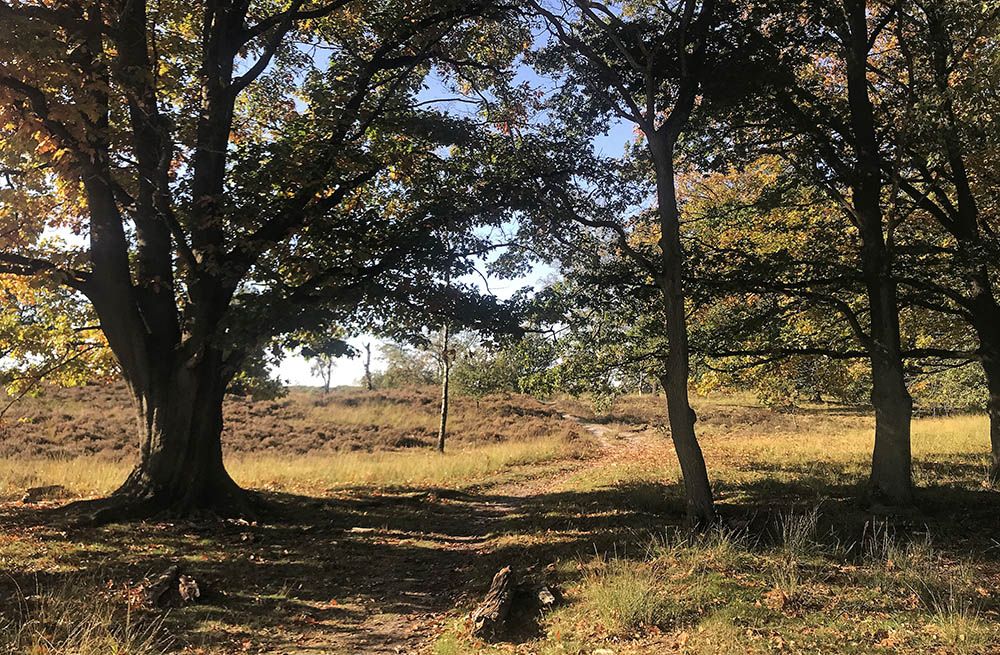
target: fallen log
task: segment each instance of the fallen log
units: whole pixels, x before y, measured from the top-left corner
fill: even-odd
[[[507,566],[497,572],[484,599],[469,616],[472,622],[472,637],[492,641],[533,634],[537,631],[537,623],[540,616],[562,602],[562,594],[554,584],[539,583],[530,579],[516,580],[511,568]]]
[[[32,487],[27,489],[21,499],[21,503],[30,504],[36,503],[42,500],[53,499],[61,499],[70,496],[68,491],[63,485],[45,485],[47,486]]]

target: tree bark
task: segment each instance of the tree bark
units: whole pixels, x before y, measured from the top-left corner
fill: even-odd
[[[988,473],[988,479],[990,484],[994,486],[1000,485],[1000,385],[990,388],[990,401],[989,410],[990,424],[991,458]]]
[[[228,381],[222,353],[209,347],[198,361],[179,361],[175,358],[165,357],[166,364],[151,365],[142,378],[132,375],[129,379],[140,424],[140,461],[123,484],[112,496],[110,505],[98,519],[137,518],[159,514],[187,516],[208,512],[227,515],[242,515],[250,513],[249,497],[232,479],[224,467],[221,442],[223,422],[223,400]]]
[[[494,577],[489,590],[483,601],[479,605],[470,615],[473,625],[472,635],[478,638],[493,639],[502,635],[507,628],[507,621],[513,600],[515,588],[514,576],[510,567],[506,566],[499,571]]]
[[[990,433],[991,451],[990,464],[988,472],[988,480],[991,485],[1000,485],[1000,371],[995,371],[989,378],[989,402],[988,407],[990,423]]]
[[[1000,323],[996,323],[991,343],[987,344],[980,335],[983,355],[982,364],[987,382],[988,395],[987,408],[989,417],[990,443],[991,448],[990,461],[988,472],[988,480],[991,485],[1000,485]]]
[[[897,282],[893,276],[890,244],[886,241],[882,199],[882,170],[873,107],[869,96],[867,74],[869,47],[868,17],[865,0],[843,0],[847,23],[845,56],[850,123],[855,157],[852,189],[854,214],[862,240],[861,265],[870,311],[870,336],[868,346],[873,377],[872,400],[876,414],[875,442],[870,480],[870,493],[873,501],[898,506],[907,506],[913,503],[910,432],[912,401],[905,382],[900,333]]]
[[[665,391],[667,411],[672,440],[682,473],[689,519],[698,524],[712,523],[716,518],[712,491],[703,454],[697,439],[695,427],[696,415],[690,405],[688,387],[690,371],[689,351],[683,278],[683,253],[680,236],[680,220],[676,197],[673,158],[673,141],[670,137],[654,136],[648,138],[656,169],[657,199],[661,233],[660,241],[662,276],[659,284],[664,304],[668,349],[661,381]]]
[[[876,415],[875,439],[870,480],[870,493],[873,501],[903,507],[913,504],[913,490],[911,468],[911,430],[912,401],[903,381],[902,367],[888,351],[876,346],[876,352],[872,358],[873,385],[872,400]]]

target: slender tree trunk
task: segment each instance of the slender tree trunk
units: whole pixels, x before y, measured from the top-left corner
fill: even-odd
[[[867,75],[869,48],[867,4],[865,0],[843,0],[849,35],[845,56],[848,99],[855,157],[855,167],[852,187],[854,212],[862,241],[861,265],[870,311],[869,349],[873,380],[872,397],[876,417],[875,440],[869,489],[873,501],[898,506],[907,506],[913,503],[910,431],[912,401],[905,382],[900,333],[897,284],[892,271],[892,254],[885,236],[884,216],[882,210],[882,169],[873,106],[869,96]]]
[[[657,195],[661,234],[660,241],[662,272],[660,287],[664,305],[668,348],[661,382],[664,388],[671,435],[680,466],[686,495],[688,515],[693,522],[701,524],[713,522],[716,515],[711,487],[702,451],[698,442],[695,429],[696,415],[690,405],[688,388],[690,371],[685,299],[683,284],[683,253],[680,236],[680,220],[676,197],[673,160],[673,141],[669,138],[647,135],[656,168]]]
[[[373,388],[373,384],[370,367],[371,359],[371,347],[369,342],[364,345],[365,352],[364,371],[364,378],[366,390],[371,391]]]
[[[449,396],[450,374],[451,361],[449,349],[449,329],[446,324],[443,328],[442,371],[441,393],[440,420],[439,427],[437,449],[440,453],[444,453],[447,430],[447,425],[449,406]]]
[[[172,515],[191,515],[206,511],[228,514],[243,514],[249,510],[247,495],[230,477],[223,464],[221,437],[223,422],[223,399],[228,382],[221,354],[210,348],[198,362],[173,362],[149,367],[144,383],[136,379],[130,380],[140,425],[140,460],[125,482],[112,496],[111,521],[120,515],[141,517],[163,512]]]
[[[1000,485],[1000,383],[990,388],[990,403],[989,408],[990,424],[991,456],[990,467],[988,473],[988,479],[991,485]]]

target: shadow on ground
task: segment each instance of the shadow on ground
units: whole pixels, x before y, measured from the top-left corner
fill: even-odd
[[[8,562],[9,577],[0,581],[3,598],[17,598],[17,589],[59,589],[68,583],[120,585],[160,572],[176,561],[207,590],[202,603],[172,612],[167,619],[172,631],[188,644],[245,652],[249,644],[266,652],[410,652],[426,635],[436,616],[481,596],[498,568],[510,564],[524,577],[542,577],[548,564],[616,548],[617,544],[646,539],[665,522],[680,523],[684,516],[675,488],[655,485],[634,485],[591,491],[518,496],[482,492],[468,493],[439,489],[397,489],[390,492],[351,490],[330,498],[267,493],[268,518],[259,522],[153,522],[93,528],[72,526],[58,510],[41,511],[13,504],[0,509],[3,525],[31,541],[35,552]]]
[[[269,518],[253,524],[234,522],[154,522],[96,528],[72,527],[61,514],[11,504],[0,509],[6,547],[20,539],[20,556],[2,556],[9,576],[0,581],[3,599],[17,598],[17,589],[56,588],[82,580],[122,586],[178,562],[206,588],[205,602],[169,613],[167,623],[182,645],[210,647],[215,652],[335,653],[409,653],[431,636],[443,613],[475,603],[500,567],[511,564],[521,575],[539,579],[553,575],[551,564],[604,552],[640,556],[652,535],[683,523],[683,505],[676,485],[632,484],[579,492],[553,492],[522,495],[482,491],[469,493],[441,489],[349,490],[328,498],[268,493]],[[795,507],[821,506],[825,521],[846,540],[858,538],[872,517],[857,500],[859,482],[829,483],[847,478],[846,472],[810,469],[781,470],[795,481],[781,481],[765,471],[759,480],[719,486],[720,511],[726,521],[766,535],[776,516]],[[1000,496],[996,491],[938,486],[920,490],[921,512],[879,519],[893,521],[901,532],[934,532],[937,546],[1000,563],[996,510]]]

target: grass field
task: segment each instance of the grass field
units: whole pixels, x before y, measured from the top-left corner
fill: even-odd
[[[239,483],[263,491],[270,509],[257,522],[156,522],[99,528],[74,526],[53,502],[27,507],[13,499],[26,485],[63,484],[75,495],[105,494],[127,473],[128,460],[117,460],[105,449],[64,459],[21,452],[0,461],[0,564],[7,575],[0,579],[0,653],[257,653],[616,654],[665,653],[923,653],[1000,654],[1000,493],[983,485],[987,443],[985,418],[974,416],[917,419],[913,427],[919,509],[904,515],[874,515],[859,500],[872,441],[870,417],[850,408],[817,405],[782,414],[730,397],[698,401],[700,431],[723,522],[705,534],[686,531],[676,465],[657,398],[626,398],[605,417],[570,399],[546,403],[518,398],[464,401],[451,453],[439,457],[420,442],[435,413],[431,391],[359,399],[353,390],[324,400],[296,391],[280,410],[299,415],[298,433],[352,434],[343,443],[353,444],[368,420],[412,446],[384,442],[307,451],[231,448],[227,463]],[[508,641],[489,644],[469,637],[468,615],[498,568],[507,564],[523,580],[560,589],[564,601],[549,612],[524,611]],[[132,608],[130,588],[176,562],[205,587],[202,602],[165,613]]]
[[[508,470],[572,456],[583,447],[563,437],[542,436],[536,440],[460,447],[443,455],[431,450],[324,453],[309,455],[288,455],[240,453],[231,457],[227,463],[230,473],[241,486],[264,491],[282,491],[316,494],[343,488],[425,486],[459,488],[501,475]],[[124,480],[130,469],[130,461],[85,456],[76,458],[0,458],[0,496],[8,498],[21,497],[27,488],[58,484],[66,488],[71,496],[83,498],[109,494]]]
[[[432,389],[369,391],[345,388],[326,395],[316,390],[293,390],[285,397],[272,400],[256,400],[233,396],[226,398],[223,446],[228,455],[237,456],[241,454],[287,456],[341,453],[348,451],[401,451],[430,447],[436,442],[438,392]],[[93,457],[113,461],[136,455],[134,413],[123,385],[52,389],[40,398],[24,398],[0,420],[0,457],[21,459]],[[541,436],[572,436],[580,430],[564,421],[558,408],[523,395],[479,400],[455,396],[451,407],[450,442],[460,447],[477,444],[534,440]]]

